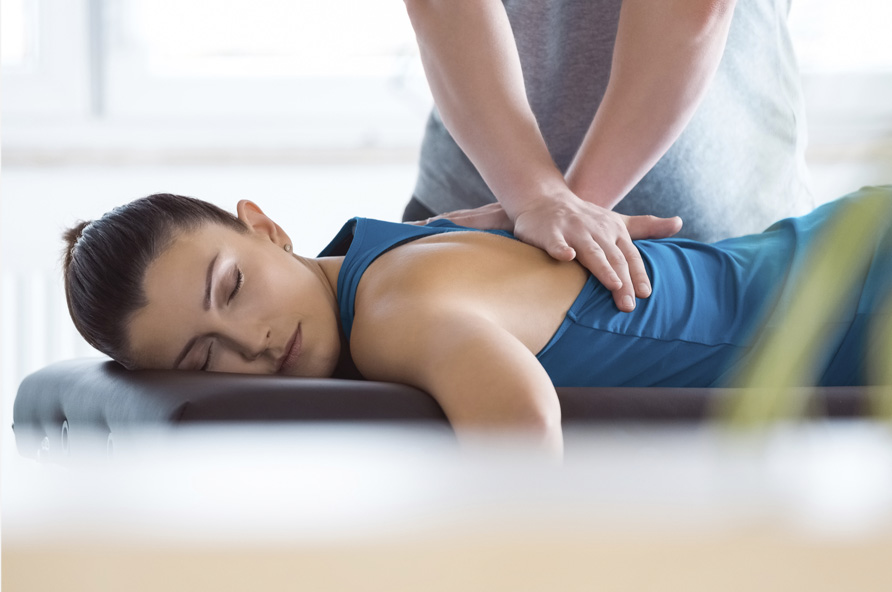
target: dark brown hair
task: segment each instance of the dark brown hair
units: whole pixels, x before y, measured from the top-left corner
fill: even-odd
[[[181,232],[194,230],[206,223],[217,223],[243,233],[247,228],[236,216],[212,204],[193,198],[170,194],[154,194],[118,207],[94,221],[81,222],[63,234],[66,245],[63,260],[64,285],[69,312],[76,328],[90,345],[126,366],[131,367],[127,334],[127,326],[132,314],[146,304],[143,282],[147,268],[173,241]]]

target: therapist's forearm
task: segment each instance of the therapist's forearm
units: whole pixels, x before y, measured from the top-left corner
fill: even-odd
[[[580,198],[608,208],[613,208],[656,163],[680,135],[696,110],[716,72],[723,53],[735,2],[719,0],[623,0],[610,79],[603,99],[581,146],[566,173],[567,184]]]
[[[504,7],[499,0],[452,0],[438,1],[406,0],[407,9],[417,37],[422,62],[436,105],[447,128],[478,170],[510,216],[540,195],[568,190],[563,177],[551,158],[527,99],[516,45]]]

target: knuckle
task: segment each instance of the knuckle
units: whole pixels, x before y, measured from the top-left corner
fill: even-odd
[[[607,254],[607,259],[613,267],[627,267],[628,263],[627,259],[621,252],[617,251],[613,251]]]
[[[595,257],[604,257],[604,252],[602,248],[596,243],[592,242],[588,242],[584,244],[577,247],[577,251],[584,254]]]
[[[609,258],[608,261],[612,268],[618,271],[624,271],[629,269],[629,265],[627,261],[623,258]]]

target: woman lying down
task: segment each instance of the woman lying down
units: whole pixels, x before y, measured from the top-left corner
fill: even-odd
[[[562,449],[561,414],[554,386],[718,386],[727,383],[746,360],[759,329],[784,301],[792,280],[815,240],[846,204],[866,198],[864,189],[802,217],[782,220],[761,234],[705,244],[682,239],[645,240],[636,242],[652,282],[652,296],[639,300],[633,312],[619,312],[610,293],[577,262],[560,262],[500,231],[474,231],[440,219],[423,226],[364,219],[351,219],[316,259],[293,254],[287,233],[250,201],[238,202],[236,217],[206,202],[163,193],[137,200],[68,231],[64,269],[67,300],[75,326],[90,344],[129,368],[175,369],[317,377],[344,376],[357,369],[365,379],[403,383],[425,390],[438,401],[458,434],[484,429],[527,430],[554,452]],[[870,270],[853,286],[849,306],[830,319],[833,340],[818,370],[821,385],[864,385],[863,350],[872,315],[879,314],[892,281],[892,231],[877,238]],[[892,185],[871,190],[892,201]]]

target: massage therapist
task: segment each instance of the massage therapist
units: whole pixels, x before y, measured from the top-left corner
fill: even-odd
[[[562,260],[576,258],[610,289],[620,310],[633,310],[636,297],[648,297],[651,285],[632,239],[670,236],[681,230],[680,236],[709,241],[763,230],[771,221],[812,209],[804,162],[805,120],[797,66],[787,27],[788,0],[405,0],[435,104],[424,134],[417,184],[403,219],[416,220],[447,212],[489,206],[449,216],[458,223],[482,228],[513,227],[517,236]],[[651,214],[660,218],[630,219],[632,214]]]

